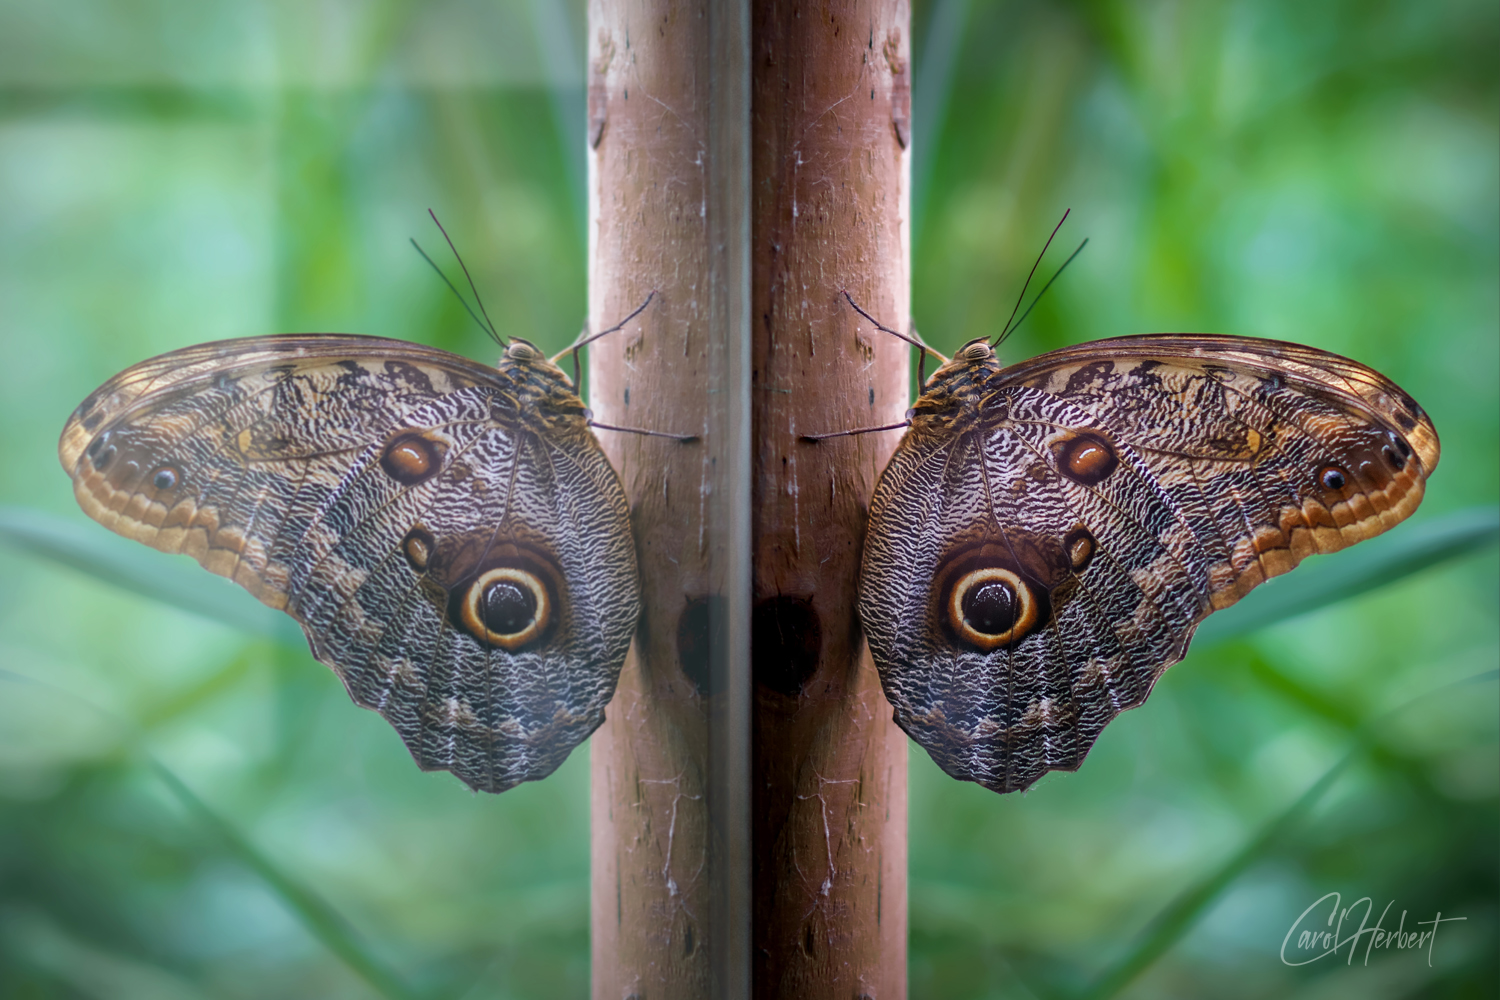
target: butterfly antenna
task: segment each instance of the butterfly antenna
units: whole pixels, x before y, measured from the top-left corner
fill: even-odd
[[[1075,250],[1059,268],[1044,286],[1015,324],[1002,333],[993,346],[997,346],[1016,330],[1035,307],[1040,299],[1069,265],[1079,254],[1089,241],[1086,237]]]
[[[1051,243],[1070,213],[1071,208],[1065,210],[1035,261],[1022,288],[1008,320],[1000,335],[991,344],[992,348],[1004,340],[1012,329],[1012,323],[1033,277]]]
[[[481,296],[473,279],[456,247],[432,209],[428,208],[429,214],[437,227],[444,237],[461,268],[492,336],[503,346],[505,341],[500,336],[483,305]]]
[[[485,333],[503,347],[507,346],[505,342],[491,326],[487,325],[471,307],[461,293],[441,269],[417,242],[413,237],[410,241],[416,250],[433,269],[443,282],[447,285],[469,314]]]

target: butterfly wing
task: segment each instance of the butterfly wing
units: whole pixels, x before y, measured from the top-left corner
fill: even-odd
[[[862,570],[860,613],[898,723],[949,773],[1003,792],[1026,788],[1048,770],[1075,770],[1109,720],[1144,701],[1163,670],[1183,657],[1197,623],[1312,554],[1335,551],[1391,528],[1415,510],[1440,451],[1434,427],[1421,408],[1389,380],[1358,363],[1299,345],[1223,336],[1162,335],[1099,341],[970,378],[969,405],[941,406],[940,392],[917,404],[918,417],[875,490]]]
[[[548,387],[522,366],[490,368],[438,350],[384,338],[308,335],[235,340],[192,347],[141,363],[114,377],[82,403],[64,428],[59,452],[84,512],[119,533],[167,552],[184,552],[300,622],[316,657],[334,669],[357,704],[377,710],[393,724],[423,769],[448,769],[473,787],[496,792],[547,775],[601,723],[639,614],[636,564],[623,491],[569,391],[543,415],[533,403]]]

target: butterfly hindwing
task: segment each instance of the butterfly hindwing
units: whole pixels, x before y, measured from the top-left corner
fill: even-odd
[[[897,720],[949,773],[1004,792],[1027,787],[1047,771],[1075,769],[1110,718],[1144,701],[1161,672],[1183,657],[1198,622],[1311,554],[1335,551],[1392,527],[1416,508],[1439,453],[1431,421],[1399,388],[1366,367],[1313,349],[1247,338],[1164,335],[1092,342],[1002,370],[985,345],[969,347],[934,376],[914,409],[913,424],[876,487],[860,586],[861,617]]]
[[[494,369],[431,348],[379,338],[309,335],[228,341],[177,351],[123,371],[82,403],[65,428],[59,451],[83,510],[113,530],[168,552],[185,552],[300,622],[316,657],[336,670],[355,701],[387,716],[423,768],[449,769],[474,787],[495,791],[547,775],[601,722],[639,613],[635,558],[623,491],[586,423],[586,413],[563,374],[532,351],[512,348]]]

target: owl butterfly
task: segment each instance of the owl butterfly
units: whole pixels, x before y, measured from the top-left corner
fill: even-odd
[[[447,769],[476,789],[497,792],[550,774],[602,721],[640,612],[636,560],[625,495],[590,428],[595,425],[567,375],[528,341],[512,338],[495,368],[426,346],[383,338],[326,334],[238,339],[189,347],[137,364],[109,380],[78,407],[65,426],[58,449],[82,510],[108,528],[165,552],[184,553],[299,621],[315,657],[335,670],[356,704],[377,710],[394,726],[422,769]]]
[[[1166,668],[1182,659],[1198,623],[1313,554],[1334,552],[1392,528],[1416,509],[1440,454],[1436,431],[1424,411],[1394,383],[1361,364],[1310,347],[1245,337],[1167,334],[1109,339],[1058,350],[1004,369],[985,338],[969,342],[929,378],[909,415],[909,426],[872,496],[859,588],[859,614],[896,721],[948,774],[1002,792],[1024,790],[1050,770],[1075,770],[1110,719],[1143,703]]]

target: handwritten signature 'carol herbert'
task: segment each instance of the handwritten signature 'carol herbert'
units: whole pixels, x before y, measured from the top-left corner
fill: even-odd
[[[1367,965],[1373,949],[1427,949],[1429,968],[1440,923],[1464,921],[1466,917],[1443,917],[1439,910],[1431,920],[1415,922],[1417,928],[1430,927],[1430,930],[1404,931],[1408,911],[1402,910],[1397,928],[1390,930],[1384,928],[1384,922],[1394,902],[1388,902],[1374,926],[1367,926],[1373,911],[1373,899],[1365,896],[1346,908],[1341,907],[1341,895],[1337,892],[1329,892],[1305,909],[1287,932],[1280,950],[1281,961],[1288,966],[1306,965],[1338,952],[1347,946],[1349,951],[1347,963],[1351,965],[1361,939],[1366,937],[1363,964]],[[1332,905],[1322,929],[1313,929],[1316,925],[1304,927],[1304,921],[1330,899]],[[1345,937],[1341,931],[1352,913],[1363,905],[1363,911],[1358,930]],[[1288,947],[1296,937],[1294,955],[1316,950],[1316,954],[1295,961],[1288,958]]]

